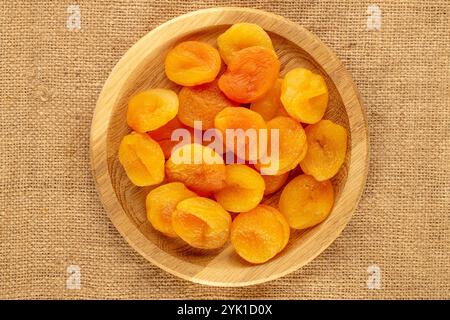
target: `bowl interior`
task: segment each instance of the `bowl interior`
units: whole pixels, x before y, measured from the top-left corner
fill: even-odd
[[[228,277],[245,281],[245,272],[255,273],[274,264],[285,255],[289,255],[292,250],[301,248],[321,225],[302,231],[292,232],[290,241],[286,249],[276,257],[264,265],[252,265],[239,258],[232,249],[230,244],[219,250],[210,251],[194,249],[179,240],[166,237],[154,230],[147,220],[145,206],[145,197],[151,188],[140,188],[135,186],[130,182],[118,160],[118,148],[122,137],[131,131],[126,122],[127,104],[131,96],[145,89],[159,87],[172,89],[178,92],[180,87],[167,79],[164,70],[164,59],[167,51],[177,43],[184,40],[201,40],[216,46],[216,38],[229,26],[222,25],[205,28],[198,32],[171,39],[156,47],[157,52],[141,62],[138,68],[131,70],[131,75],[120,90],[118,98],[113,109],[107,132],[107,164],[115,194],[123,210],[148,243],[143,245],[156,246],[166,254],[176,258],[182,263],[184,262],[196,270],[207,268],[217,270],[217,280],[211,280],[221,282]],[[349,121],[344,104],[334,83],[319,64],[306,52],[296,45],[278,34],[269,32],[281,64],[281,75],[296,67],[305,67],[323,75],[327,82],[330,97],[325,119],[330,119],[347,128],[349,135],[349,149],[351,136]],[[344,166],[333,180],[337,203],[342,195],[342,191],[347,179],[349,161],[346,159]],[[279,193],[264,199],[264,202],[277,206]],[[291,174],[290,178],[302,172],[297,168],[295,174]],[[338,213],[334,209],[329,218]],[[286,264],[285,269],[290,268]]]

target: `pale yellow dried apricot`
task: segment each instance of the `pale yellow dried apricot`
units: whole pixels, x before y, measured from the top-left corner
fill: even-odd
[[[295,68],[287,73],[283,80],[281,88],[281,100],[288,114],[295,119],[303,123],[313,124],[321,120],[325,113],[328,102],[328,89],[324,79],[321,75],[316,74],[305,68]]]
[[[228,64],[235,55],[235,53],[247,47],[258,46],[264,47],[268,49],[273,50],[272,42],[268,34],[259,25],[251,23],[236,23],[229,28],[217,38],[217,42],[220,54],[225,63]]]
[[[226,165],[226,181],[225,179],[226,186],[222,189],[214,194],[214,196],[219,204],[221,204],[224,209],[231,212],[243,212],[248,211],[256,207],[261,201],[263,197],[265,188],[264,181],[260,174],[256,171],[245,165],[241,164]]]
[[[177,204],[176,209],[172,215],[172,224],[176,234],[190,245],[196,248],[205,249],[214,249],[222,247],[225,244],[229,237],[231,218],[230,214],[225,210],[216,202],[210,199],[201,197],[194,197],[183,200]]]
[[[334,202],[334,191],[331,182],[327,180],[320,182],[316,180],[311,176],[307,175],[300,175],[289,182],[284,189],[281,194],[279,202],[279,209],[284,216],[291,227],[297,229],[303,229],[311,227],[321,222],[327,218],[332,209]]]
[[[178,203],[185,199],[198,196],[196,194],[185,187],[183,183],[177,182],[174,182],[162,185],[150,191],[146,198],[146,203],[147,217],[149,221],[155,229],[170,237],[175,237],[177,236],[172,226],[172,214],[175,210]]]
[[[178,107],[179,103],[177,94],[171,90],[165,89],[151,89],[139,93],[132,97],[128,103],[127,120],[128,125],[134,130],[142,133],[158,129],[166,124],[175,117],[178,111]]]
[[[305,173],[313,176],[316,180],[321,181],[327,180],[335,176],[345,161],[347,146],[347,130],[343,127],[328,120],[322,120],[316,124],[310,125],[305,129],[308,145],[308,149],[305,157],[300,163],[301,168]]]
[[[164,154],[159,144],[146,134],[133,132],[124,137],[121,142],[119,149],[119,160],[131,182],[138,186],[148,186],[161,183],[164,179]]]

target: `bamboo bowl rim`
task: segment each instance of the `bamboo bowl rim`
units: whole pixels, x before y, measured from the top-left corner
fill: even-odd
[[[358,92],[350,75],[337,57],[321,40],[301,26],[280,16],[256,9],[227,7],[204,9],[179,16],[159,26],[148,33],[132,46],[114,67],[101,92],[94,112],[91,129],[90,144],[91,165],[96,187],[103,205],[109,217],[117,229],[133,248],[148,260],[162,269],[181,278],[198,283],[215,286],[246,286],[265,282],[278,278],[298,269],[312,260],[328,247],[339,235],[353,215],[365,186],[368,169],[369,145],[365,111]],[[167,252],[147,238],[124,210],[111,180],[111,169],[108,164],[108,132],[112,115],[122,93],[120,89],[126,85],[135,69],[141,66],[142,61],[151,59],[159,48],[169,41],[174,41],[213,26],[230,25],[239,22],[252,22],[258,24],[267,31],[280,36],[293,43],[310,55],[329,77],[335,86],[347,113],[350,134],[347,177],[340,196],[336,202],[332,212],[326,220],[303,234],[301,248],[290,248],[289,252],[264,264],[256,266],[228,266],[226,273],[221,266],[219,260],[213,259],[204,265],[194,264]],[[230,254],[229,246],[218,256]]]

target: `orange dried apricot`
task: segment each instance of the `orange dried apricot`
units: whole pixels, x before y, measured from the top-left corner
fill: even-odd
[[[213,47],[206,43],[198,41],[187,41],[180,43],[170,50],[165,59],[165,71],[168,78],[179,85],[188,86],[198,85],[210,82],[214,80],[218,74],[221,68],[221,60],[219,52]]]
[[[222,157],[212,149],[199,144],[194,143],[192,144],[187,144],[173,151],[171,156],[166,163],[166,173],[169,181],[176,181],[183,182],[188,188],[202,196],[209,196],[221,189],[225,186],[226,174],[224,161]]]
[[[185,187],[183,183],[177,182],[174,182],[162,185],[150,191],[146,198],[146,203],[147,217],[149,221],[155,229],[170,237],[175,237],[177,236],[172,226],[172,214],[175,210],[178,203],[185,199],[198,196],[196,194]]]
[[[219,87],[229,99],[241,103],[249,103],[255,101],[265,95],[273,86],[278,77],[280,67],[280,63],[276,55],[272,50],[258,46],[253,46],[241,50],[235,53],[233,59],[229,62],[228,67],[224,74],[220,77],[218,83]]]
[[[180,143],[177,141],[173,141],[169,139],[164,140],[158,141],[159,144],[164,154],[164,156],[166,160],[169,159],[174,149]]]
[[[231,101],[222,93],[217,84],[217,80],[213,82],[193,87],[183,87],[179,93],[179,108],[178,117],[182,123],[190,127],[194,128],[194,121],[202,121],[202,126],[203,130],[209,129],[214,127],[214,117],[222,110],[227,107],[237,106],[237,104]]]
[[[148,133],[154,140],[158,141],[170,139],[173,131],[180,128],[187,128],[180,121],[178,118],[179,117],[175,117],[163,126],[155,130],[149,131]]]
[[[280,98],[281,96],[281,89],[282,79],[277,79],[274,86],[261,98],[255,101],[251,104],[250,109],[258,113],[267,121],[272,119],[277,116],[289,116],[281,102]]]
[[[178,111],[178,97],[176,93],[171,90],[165,89],[151,89],[139,93],[132,97],[128,103],[127,120],[128,125],[134,130],[142,133],[158,129],[175,117]]]
[[[265,205],[260,205],[250,211],[241,213],[233,220],[231,228],[231,242],[238,255],[247,261],[256,264],[263,263],[272,258],[284,248],[289,238],[290,231],[284,217],[275,208]]]
[[[327,180],[320,182],[316,180],[311,176],[307,175],[300,175],[288,183],[281,194],[279,202],[279,209],[284,216],[291,227],[297,229],[303,229],[311,227],[321,222],[327,218],[334,204],[334,191],[331,182]]]
[[[281,92],[281,100],[288,114],[295,119],[301,122],[311,124],[316,123],[322,119],[326,110],[328,102],[328,89],[324,79],[321,75],[316,74],[305,68],[295,68],[286,74],[282,83]]]
[[[159,144],[146,134],[136,132],[132,132],[124,137],[121,142],[119,149],[119,160],[131,182],[138,186],[148,186],[161,183],[164,179],[164,155]]]
[[[220,54],[225,63],[227,64],[231,61],[235,54],[237,52],[247,47],[258,46],[264,47],[268,49],[273,50],[272,42],[268,34],[264,30],[264,29],[257,25],[252,23],[238,23],[233,25],[217,38],[217,42]]]
[[[177,141],[172,141],[171,137],[173,132],[178,129],[189,129],[191,136],[191,140],[193,134],[190,128],[186,127],[184,124],[179,121],[178,117],[171,120],[165,125],[156,130],[148,132],[151,137],[158,142],[162,149],[166,160],[169,158],[172,153],[172,149],[180,143]]]
[[[279,251],[279,252],[283,250],[289,241],[290,235],[290,227],[286,219],[281,212],[277,209],[271,206],[267,205],[261,205],[266,209],[272,211],[275,216],[282,226],[283,230],[283,242],[281,243],[281,247]]]
[[[217,128],[222,134],[227,150],[232,151],[242,159],[251,160],[256,160],[262,155],[264,155],[266,150],[266,144],[260,139],[266,132],[258,130],[267,129],[266,124],[262,116],[255,112],[243,107],[227,107],[217,114],[214,121],[215,128]]]
[[[176,209],[172,215],[172,222],[173,228],[178,236],[190,245],[196,248],[205,249],[213,249],[222,247],[228,239],[231,221],[231,215],[216,202],[210,199],[201,197],[194,197],[183,200],[177,204]]]
[[[286,173],[279,175],[261,175],[264,180],[265,184],[265,188],[264,195],[267,195],[272,194],[276,192],[284,185],[288,178],[290,172],[286,172]]]
[[[224,209],[231,212],[243,212],[248,211],[256,207],[261,201],[263,197],[265,187],[263,178],[261,176],[258,172],[243,164],[226,165],[226,186],[215,194],[214,196],[219,204],[221,204]]]
[[[305,131],[299,123],[289,117],[279,116],[267,122],[267,126],[269,131],[268,158],[266,159],[261,159],[261,162],[256,164],[256,167],[263,173],[279,175],[294,169],[305,156],[307,151],[307,143]],[[278,130],[278,146],[274,143],[272,143],[272,130]],[[278,150],[278,160],[275,154]]]
[[[347,130],[343,127],[328,120],[322,120],[316,124],[310,125],[305,129],[308,145],[308,149],[305,157],[300,163],[301,168],[305,173],[313,176],[316,180],[321,181],[327,180],[333,177],[337,173],[344,162],[347,148]]]

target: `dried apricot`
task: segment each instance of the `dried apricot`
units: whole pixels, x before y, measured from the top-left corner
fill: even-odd
[[[187,144],[173,151],[171,156],[166,163],[166,173],[169,181],[176,181],[183,182],[188,188],[202,196],[209,196],[221,189],[225,186],[226,174],[224,161],[222,157],[212,149],[199,144],[194,143],[192,144]]]
[[[165,71],[168,78],[179,85],[190,86],[199,85],[213,81],[219,73],[221,66],[221,60],[219,52],[213,47],[206,43],[198,41],[186,41],[181,43],[180,43],[170,50],[165,59]]]
[[[222,93],[217,84],[217,80],[213,82],[193,87],[183,87],[179,93],[179,110],[178,117],[182,123],[190,127],[194,128],[194,121],[202,121],[202,128],[205,130],[214,127],[214,117],[222,110],[227,107],[237,106],[237,104],[231,101]]]
[[[258,113],[267,121],[272,119],[277,116],[289,116],[281,102],[280,98],[281,96],[281,89],[282,79],[277,79],[274,86],[262,97],[251,104],[250,109]]]
[[[128,125],[134,130],[142,133],[158,129],[167,123],[177,115],[179,102],[177,94],[171,90],[165,89],[152,89],[138,93],[132,97],[128,103],[127,120]]]
[[[172,134],[175,130],[180,129],[186,129],[190,132],[192,140],[193,133],[191,129],[187,127],[179,121],[178,117],[171,120],[166,124],[156,130],[148,132],[151,137],[158,142],[162,149],[166,160],[168,159],[172,153],[172,149],[179,144],[179,142],[171,139]]]
[[[328,89],[324,79],[321,75],[316,74],[305,68],[297,68],[290,71],[286,74],[282,83],[281,92],[281,100],[288,114],[295,119],[301,122],[311,124],[316,123],[322,119],[326,110],[328,102]]]
[[[205,249],[213,249],[222,247],[228,239],[231,221],[231,217],[229,213],[222,208],[218,203],[210,199],[201,197],[194,197],[183,200],[177,204],[176,209],[172,215],[172,224],[176,234],[190,245],[196,248]]]
[[[347,130],[343,127],[328,120],[322,120],[316,124],[310,125],[305,129],[308,145],[308,149],[305,157],[300,163],[302,170],[307,174],[312,175],[317,181],[323,181],[332,178],[339,170],[345,160],[347,145]]]
[[[291,227],[297,229],[303,229],[311,227],[325,220],[331,211],[334,203],[334,191],[331,182],[328,180],[320,182],[316,180],[311,176],[307,175],[300,175],[288,183],[281,194],[279,202],[279,209],[284,216]]]
[[[215,194],[214,196],[219,204],[221,204],[224,209],[231,212],[243,212],[248,211],[256,207],[261,201],[263,197],[265,187],[263,178],[261,176],[258,172],[243,164],[226,165],[226,186]]]
[[[238,23],[233,25],[217,38],[217,42],[220,54],[225,63],[227,64],[231,61],[235,54],[237,52],[247,47],[258,46],[264,47],[268,49],[273,50],[272,42],[268,34],[258,25],[251,23]]]
[[[161,183],[164,179],[164,155],[159,144],[146,134],[136,132],[132,132],[124,137],[121,142],[119,149],[119,160],[131,182],[138,186],[148,186]]]
[[[147,218],[154,228],[166,235],[171,237],[175,237],[177,236],[172,226],[172,214],[175,210],[178,203],[185,199],[198,196],[196,194],[185,187],[183,183],[177,182],[174,182],[162,185],[150,191],[146,198],[146,202]]]
[[[256,167],[263,173],[279,175],[294,169],[305,156],[307,151],[307,143],[305,131],[299,123],[288,117],[279,116],[267,122],[267,126],[269,131],[268,158],[266,159],[261,159],[261,162],[256,164]],[[278,145],[272,141],[272,130],[278,130],[278,141]],[[278,150],[278,156],[274,153]]]
[[[219,87],[229,99],[241,103],[249,103],[255,101],[265,95],[273,86],[278,77],[280,67],[280,63],[276,55],[272,50],[258,46],[253,46],[241,50],[235,53],[233,59],[229,62],[228,67],[224,74],[220,77],[218,83]]]
[[[289,238],[290,231],[284,217],[275,208],[265,205],[260,205],[250,211],[241,213],[233,220],[231,228],[231,242],[237,253],[244,259],[249,262],[257,264],[266,262],[273,257],[284,248]]]
[[[158,141],[158,143],[163,151],[164,157],[166,160],[169,159],[172,153],[174,148],[178,146],[179,142],[177,141],[173,141],[169,139],[164,140]]]
[[[267,127],[265,122],[261,115],[244,107],[227,107],[218,113],[215,118],[214,123],[215,127],[221,132],[226,145],[227,150],[232,151],[242,159],[251,160],[257,160],[260,156],[265,154],[266,150],[266,143],[263,143],[263,138],[266,138],[267,134],[265,130]]]
[[[285,247],[289,241],[290,235],[290,227],[286,219],[281,212],[277,209],[271,206],[267,205],[260,205],[262,206],[266,209],[272,211],[275,216],[282,226],[283,230],[283,241],[281,245],[281,247],[279,251],[282,251]]]
[[[288,178],[290,172],[286,172],[286,173],[279,175],[262,175],[263,178],[265,183],[265,188],[264,195],[267,195],[272,194],[276,192],[284,185]]]
[[[180,128],[187,128],[180,121],[177,116],[172,119],[163,126],[155,130],[149,131],[148,133],[154,140],[159,141],[163,140],[170,139],[173,131]]]

